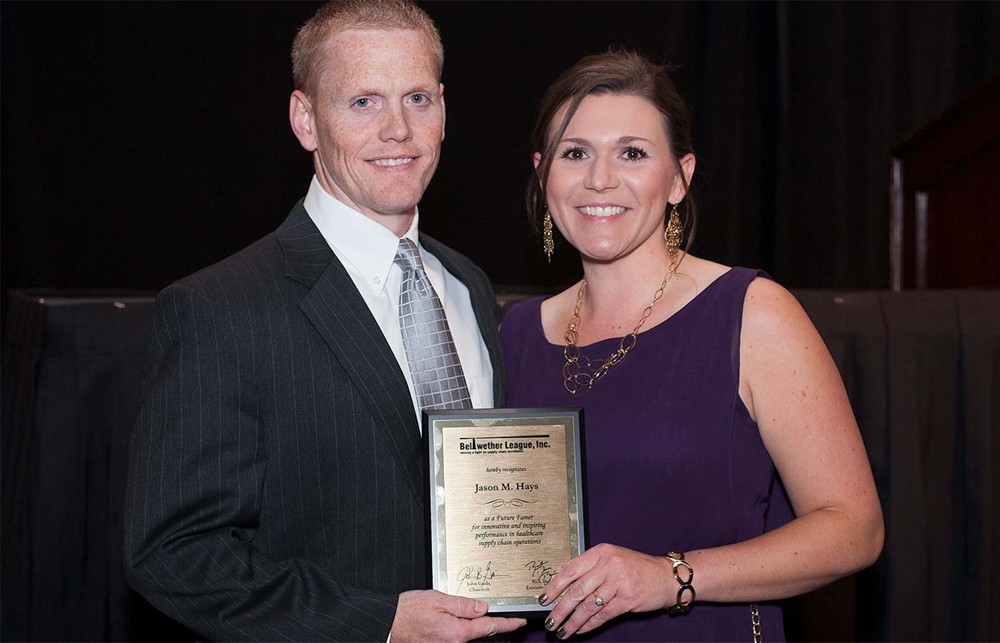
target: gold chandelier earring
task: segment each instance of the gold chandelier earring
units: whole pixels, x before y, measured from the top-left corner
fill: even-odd
[[[550,264],[554,252],[553,221],[550,212],[546,208],[543,220],[543,250]]]
[[[678,252],[683,241],[683,227],[680,220],[677,204],[672,204],[672,209],[665,228],[664,237],[671,260],[675,259]]]

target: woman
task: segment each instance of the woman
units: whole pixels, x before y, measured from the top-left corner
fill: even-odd
[[[529,207],[543,222],[545,250],[552,254],[552,223],[581,255],[585,279],[553,298],[526,300],[508,313],[501,329],[510,383],[509,406],[581,406],[585,408],[589,541],[598,544],[566,565],[545,587],[538,601],[554,606],[544,626],[559,638],[591,632],[600,640],[776,640],[784,637],[780,608],[773,601],[809,591],[874,563],[884,540],[881,512],[865,450],[839,375],[820,337],[793,296],[758,271],[728,267],[687,254],[682,247],[684,228],[693,229],[694,210],[688,193],[695,167],[688,112],[664,69],[631,52],[616,52],[584,58],[555,82],[544,97],[533,138],[536,179],[529,187]]]

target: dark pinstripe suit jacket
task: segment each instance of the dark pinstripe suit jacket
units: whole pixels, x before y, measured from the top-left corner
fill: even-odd
[[[132,439],[125,523],[125,562],[129,582],[163,612],[212,639],[385,641],[394,615],[398,592],[426,587],[422,448],[410,396],[399,365],[354,284],[299,202],[278,230],[224,261],[166,288],[156,300],[147,356],[146,392]],[[468,286],[476,316],[493,363],[497,405],[505,399],[505,382],[496,327],[494,295],[486,275],[465,257],[424,236],[420,242]]]

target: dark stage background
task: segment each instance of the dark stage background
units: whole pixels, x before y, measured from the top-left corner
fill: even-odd
[[[550,287],[576,280],[580,267],[564,245],[552,267],[546,266],[524,215],[523,189],[531,167],[527,140],[538,98],[555,76],[583,55],[623,44],[679,66],[674,78],[695,112],[698,165],[695,182],[701,217],[695,253],[726,263],[763,267],[789,287],[880,288],[888,285],[887,157],[891,146],[1000,68],[1000,2],[837,3],[427,2],[425,6],[443,33],[448,121],[443,160],[422,205],[424,229],[479,261],[496,284]],[[312,164],[288,129],[287,100],[292,87],[287,53],[296,28],[319,6],[311,2],[29,2],[2,2],[2,287],[158,288],[234,252],[277,226],[308,185]]]
[[[422,205],[422,228],[480,263],[499,287],[552,290],[579,277],[579,266],[565,244],[548,267],[524,214],[523,191],[531,169],[527,140],[538,98],[556,75],[584,55],[622,44],[679,66],[674,78],[694,110],[699,161],[694,185],[701,215],[695,253],[725,263],[762,267],[796,292],[820,328],[844,374],[870,452],[889,526],[886,554],[875,568],[840,584],[790,614],[792,635],[813,639],[995,640],[1000,623],[991,611],[996,589],[997,480],[1000,367],[996,293],[875,293],[889,284],[888,158],[891,146],[1000,70],[1000,2],[707,3],[623,2],[423,2],[443,32],[448,123],[442,162]],[[4,640],[179,640],[188,635],[161,620],[124,587],[117,562],[124,451],[134,409],[148,300],[121,289],[156,290],[245,246],[276,227],[308,186],[312,164],[287,127],[287,103],[292,87],[288,52],[295,30],[319,5],[313,2],[2,2],[0,8],[2,288],[52,288],[2,300],[5,320],[4,407],[4,527],[32,541],[4,542],[4,598],[27,608],[4,622]],[[117,289],[92,300],[57,297],[69,289]],[[75,502],[82,488],[104,505]]]

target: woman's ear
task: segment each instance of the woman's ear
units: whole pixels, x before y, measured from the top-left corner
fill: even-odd
[[[696,161],[694,154],[689,153],[679,160],[680,173],[675,175],[669,201],[673,203],[679,203],[685,198],[687,191],[687,186],[690,186],[695,169]],[[683,174],[683,180],[680,179]]]

